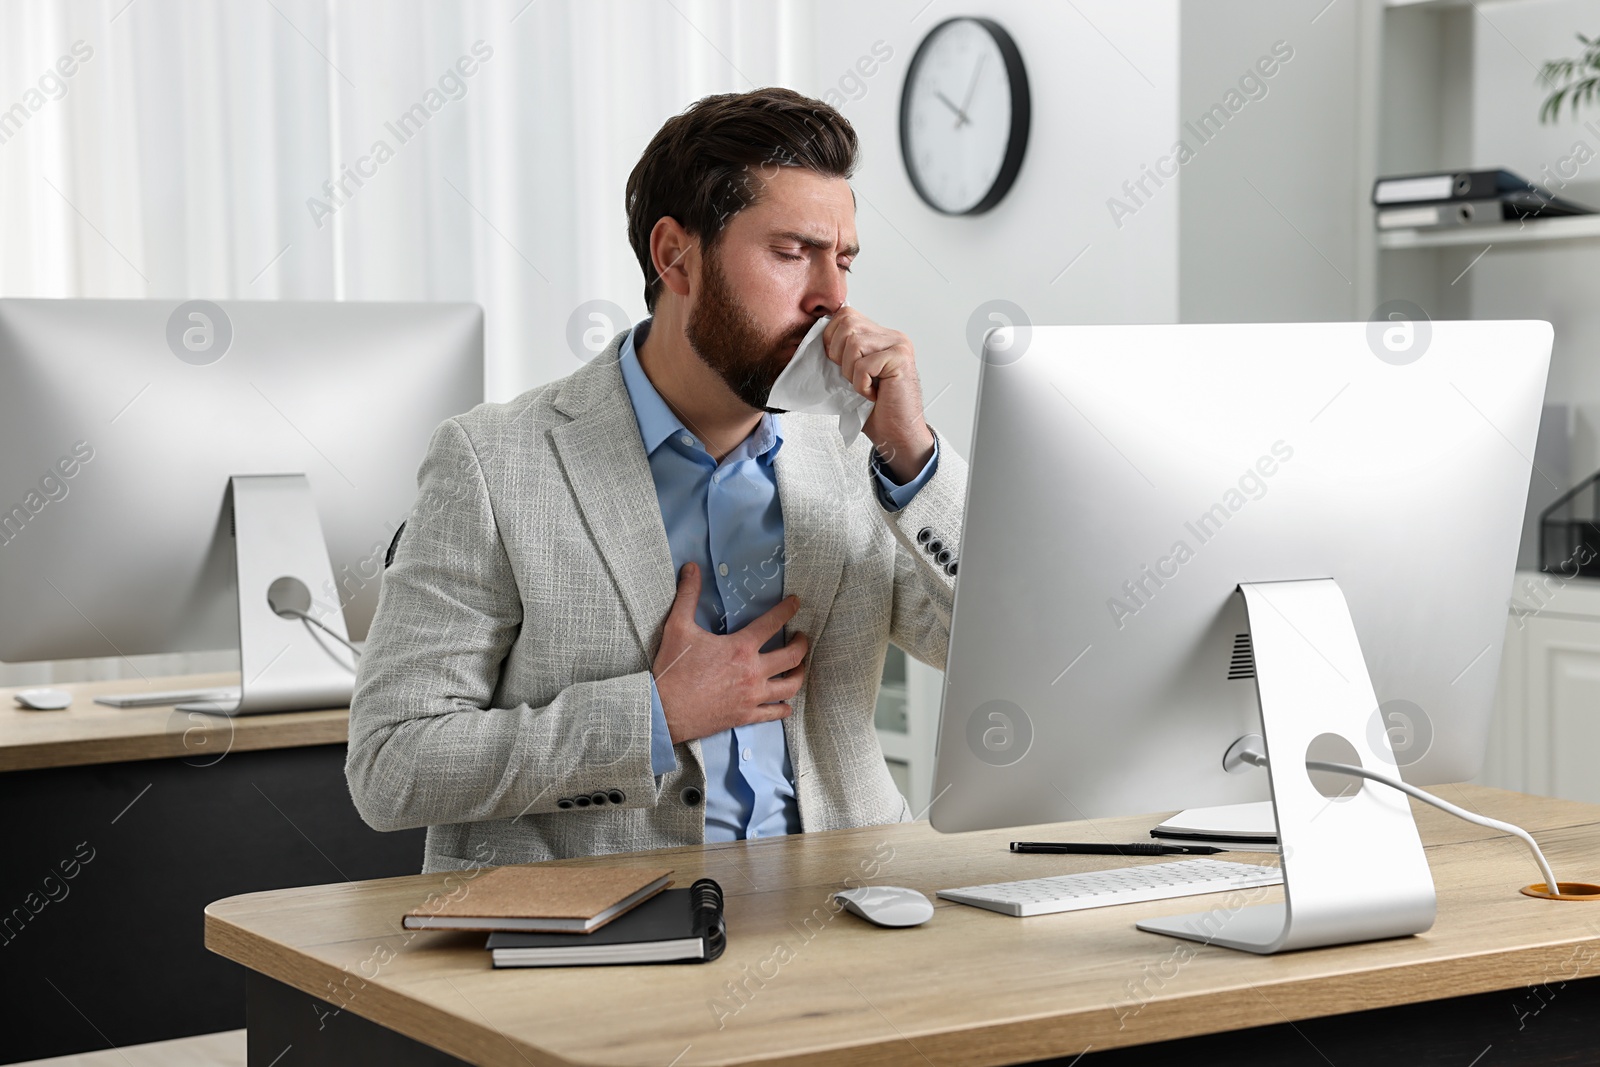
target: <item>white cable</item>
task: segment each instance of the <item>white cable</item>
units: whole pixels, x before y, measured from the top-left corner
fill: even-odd
[[[279,614],[289,614],[317,627],[342,644],[359,660],[362,652],[346,639],[318,620],[306,613],[287,607],[276,608]]]
[[[1306,760],[1307,769],[1344,774],[1364,778],[1390,786],[1459,818],[1488,828],[1515,835],[1524,841],[1532,852],[1545,880],[1546,889],[1551,893],[1558,893],[1558,883],[1539,845],[1528,832],[1517,826],[1468,811],[1396,778],[1356,766],[1324,761]],[[1260,767],[1267,767],[1268,759],[1257,751],[1247,749],[1240,755],[1244,761]]]

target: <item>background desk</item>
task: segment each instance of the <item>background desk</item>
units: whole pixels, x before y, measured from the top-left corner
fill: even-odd
[[[243,1027],[244,971],[204,950],[201,912],[207,902],[231,893],[420,871],[423,830],[381,835],[362,824],[351,802],[343,773],[348,710],[342,709],[231,718],[177,713],[170,707],[117,709],[91,703],[94,694],[137,691],[144,683],[126,680],[60,685],[75,694],[71,709],[31,712],[14,707],[13,689],[0,689],[0,808],[6,816],[0,880],[0,999],[6,1023],[0,1030],[0,1063]],[[238,684],[236,674],[151,679],[153,691]]]
[[[1062,1065],[1153,1063],[1469,1064],[1492,1043],[1482,1066],[1594,1062],[1600,1009],[1600,905],[1536,900],[1516,892],[1538,872],[1522,843],[1417,804],[1416,812],[1440,898],[1437,924],[1419,937],[1261,957],[1135,931],[1135,919],[1220,906],[1225,894],[1021,919],[940,901],[930,923],[910,930],[879,929],[827,908],[828,895],[848,878],[923,890],[1118,865],[1104,857],[1015,855],[1006,851],[1010,830],[945,836],[917,823],[564,862],[672,865],[681,884],[705,873],[719,880],[727,895],[728,951],[709,965],[491,970],[481,934],[401,931],[400,915],[451,885],[443,874],[253,894],[216,902],[206,910],[207,945],[260,973],[251,977],[250,1063],[265,1067],[291,1043],[297,1064],[338,1062],[356,1047],[388,1064],[460,1062],[491,1065],[620,1064],[660,1067],[704,1064],[985,1065],[1059,1057]],[[1533,830],[1562,879],[1600,880],[1600,807],[1470,786],[1446,786],[1443,796]],[[1029,829],[1032,838],[1139,839],[1157,819],[1148,816]]]

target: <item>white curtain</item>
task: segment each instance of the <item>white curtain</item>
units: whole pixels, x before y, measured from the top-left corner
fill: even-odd
[[[804,90],[808,25],[799,0],[499,0],[431,4],[422,0],[89,0],[61,3],[9,0],[0,6],[0,296],[475,301],[486,310],[486,400],[504,400],[577,367],[566,340],[568,317],[586,300],[609,299],[634,319],[643,317],[642,276],[626,239],[623,191],[627,175],[660,123],[703,95],[781,83]],[[131,674],[123,661],[0,667],[0,685]],[[232,656],[140,657],[142,673],[231,669]]]

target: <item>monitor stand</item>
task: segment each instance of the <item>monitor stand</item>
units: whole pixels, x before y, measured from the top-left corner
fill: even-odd
[[[1332,775],[1321,791],[1304,764],[1307,759],[1352,763],[1390,772],[1397,766],[1387,731],[1373,721],[1378,705],[1344,595],[1332,578],[1240,584],[1253,650],[1270,788],[1282,856],[1284,903],[1247,906],[1219,906],[1207,911],[1136,922],[1137,929],[1263,954],[1410,935],[1429,930],[1435,918],[1436,900],[1432,877],[1406,795],[1380,784]]]
[[[232,476],[229,486],[233,523],[238,599],[241,682],[238,702],[205,700],[176,705],[178,710],[230,715],[348,707],[353,693],[355,666],[352,652],[297,616],[279,614],[272,605],[297,607],[339,635],[348,638],[341,606],[316,604],[311,590],[335,590],[333,574],[315,503],[305,474]]]

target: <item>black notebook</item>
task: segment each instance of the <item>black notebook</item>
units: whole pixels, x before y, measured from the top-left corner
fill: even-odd
[[[492,933],[487,941],[494,967],[573,966],[675,962],[704,962],[718,958],[726,947],[722,891],[714,879],[702,878],[686,889],[666,889],[592,933]]]

